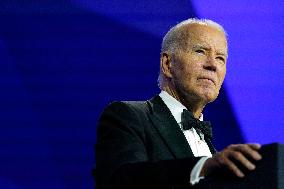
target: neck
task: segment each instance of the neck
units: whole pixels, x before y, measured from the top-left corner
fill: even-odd
[[[182,104],[190,111],[192,112],[195,118],[199,119],[203,110],[205,106],[202,102],[193,98],[187,97],[188,96],[183,97],[180,95],[174,90],[169,87],[163,87],[162,90],[166,91],[166,92],[177,100]]]

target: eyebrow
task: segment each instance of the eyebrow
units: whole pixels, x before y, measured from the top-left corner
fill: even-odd
[[[207,47],[203,45],[197,44],[198,45],[194,45],[193,48],[196,49],[200,48],[208,51],[209,50],[212,48],[208,47]],[[220,51],[216,53],[218,54],[216,55],[219,55],[227,57],[227,53],[221,52]]]
[[[227,57],[227,53],[219,52],[217,52],[217,55],[219,55]]]
[[[211,49],[203,45],[194,45],[193,47],[194,49],[199,48],[206,50],[210,50]]]

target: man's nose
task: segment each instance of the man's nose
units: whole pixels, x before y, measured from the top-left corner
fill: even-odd
[[[211,71],[216,72],[217,69],[216,62],[215,58],[212,56],[208,56],[206,62],[203,66],[204,69]]]

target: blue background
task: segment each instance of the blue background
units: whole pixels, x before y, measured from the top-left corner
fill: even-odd
[[[63,189],[94,188],[94,183],[91,174],[92,167],[95,163],[94,156],[94,146],[96,139],[96,124],[100,113],[109,102],[116,100],[146,100],[159,93],[157,82],[159,67],[160,44],[163,36],[171,26],[190,17],[197,17],[213,19],[223,25],[229,34],[229,53],[227,77],[218,99],[205,109],[205,119],[212,121],[214,128],[215,144],[219,150],[231,143],[256,142],[263,144],[274,142],[284,142],[282,118],[284,113],[284,82],[284,54],[283,50],[284,6],[283,1],[249,1],[210,1],[200,0],[196,1],[182,0],[131,1],[115,0],[110,1],[96,0],[48,0],[40,1],[0,0],[0,161],[0,188],[15,189]]]

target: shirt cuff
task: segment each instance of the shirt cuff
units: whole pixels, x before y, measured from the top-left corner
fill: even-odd
[[[201,177],[200,174],[200,173],[205,162],[208,158],[211,158],[209,157],[202,157],[196,164],[193,168],[190,175],[190,181],[191,185],[193,185],[197,184],[200,180],[204,178],[205,177]]]

